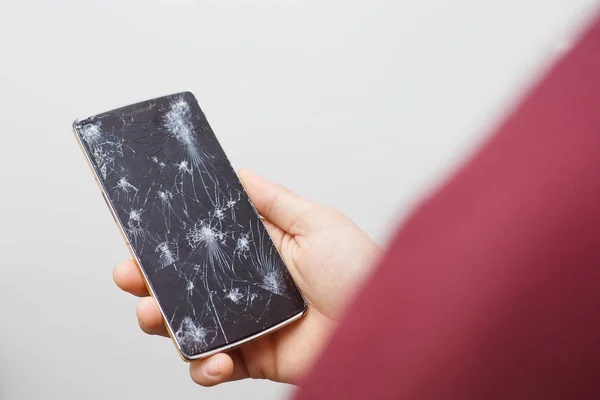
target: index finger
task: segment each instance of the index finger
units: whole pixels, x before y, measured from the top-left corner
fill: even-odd
[[[116,284],[119,288],[136,296],[141,297],[149,296],[149,293],[144,282],[144,279],[138,267],[132,259],[129,259],[122,262],[116,266],[113,272],[113,278]]]

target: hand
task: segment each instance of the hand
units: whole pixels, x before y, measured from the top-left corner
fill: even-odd
[[[321,351],[341,314],[381,250],[371,239],[350,220],[340,212],[311,202],[247,170],[241,170],[238,175],[258,211],[264,218],[268,231],[281,254],[294,280],[307,300],[309,307],[308,314],[297,322],[231,352],[218,354],[203,360],[193,361],[190,365],[190,373],[193,380],[202,386],[212,386],[223,382],[249,378],[264,378],[279,382],[296,383],[310,367]],[[142,330],[149,334],[168,336],[161,314],[155,301],[146,290],[140,271],[131,259],[115,267],[114,280],[121,289],[143,298],[137,308],[138,321]]]

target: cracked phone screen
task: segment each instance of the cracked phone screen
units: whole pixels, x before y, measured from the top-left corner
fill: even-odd
[[[169,329],[183,356],[189,359],[257,334],[302,313],[306,305],[266,230],[192,93],[185,92],[124,107],[76,122],[74,127],[109,202],[165,317]]]

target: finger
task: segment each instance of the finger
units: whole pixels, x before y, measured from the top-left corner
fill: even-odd
[[[137,304],[136,312],[140,328],[146,333],[152,335],[168,336],[166,328],[164,324],[162,315],[156,302],[152,297],[145,297]]]
[[[263,224],[264,224],[270,237],[276,246],[277,250],[281,252],[281,246],[283,239],[286,234],[283,230],[271,222],[267,220],[263,220]]]
[[[142,276],[139,269],[133,260],[129,259],[117,265],[113,271],[113,278],[116,284],[119,288],[136,296],[140,297],[144,297],[149,295]]]
[[[239,349],[231,352],[229,354],[233,362],[233,371],[227,381],[235,381],[249,378],[249,373],[246,367],[244,359]]]
[[[267,220],[262,220],[278,252],[281,256],[283,258],[284,264],[292,275],[293,279],[301,279],[298,275],[298,271],[294,262],[293,255],[294,254],[293,249],[291,252],[290,243],[294,240],[294,236],[284,231],[269,221]]]
[[[243,185],[252,201],[257,209],[258,213],[273,223],[284,231],[294,235],[303,233],[304,228],[297,223],[300,217],[316,205],[309,201],[279,185],[269,181],[249,170],[244,168],[240,170],[238,174]]]
[[[234,364],[232,358],[228,355],[224,353],[220,353],[207,358],[208,359],[193,361],[190,365],[190,375],[193,381],[202,386],[213,386],[224,382],[230,378],[234,369]]]

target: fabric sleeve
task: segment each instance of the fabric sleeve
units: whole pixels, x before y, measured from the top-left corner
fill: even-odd
[[[557,62],[474,156],[431,196],[421,203],[398,231],[386,255],[349,310],[314,369],[304,379],[295,399],[505,399],[600,398],[600,22],[590,27],[573,50]]]

